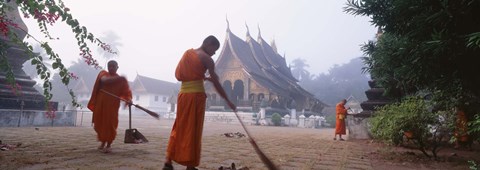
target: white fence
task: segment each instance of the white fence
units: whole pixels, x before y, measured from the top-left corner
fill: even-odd
[[[239,121],[236,116],[234,112],[206,112],[205,115],[205,121],[210,122],[222,122],[226,123],[239,124]],[[237,113],[244,124],[254,124],[253,113],[249,112],[237,112]]]

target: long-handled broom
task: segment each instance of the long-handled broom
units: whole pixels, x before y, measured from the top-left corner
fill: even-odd
[[[159,114],[150,110],[147,109],[137,104],[133,104],[133,102],[131,105],[135,106],[135,107],[144,111],[150,115],[157,119],[159,119]],[[126,100],[117,96],[116,95],[104,90],[105,89],[101,89],[101,91],[120,100],[126,102],[127,102]]]
[[[234,113],[239,121],[241,125],[245,131],[249,140],[249,141],[252,145],[256,152],[259,156],[264,164],[266,165],[269,170],[277,170],[277,168],[273,162],[265,155],[256,143],[252,136],[250,134],[243,122],[241,118],[239,116],[236,110],[234,110]]]

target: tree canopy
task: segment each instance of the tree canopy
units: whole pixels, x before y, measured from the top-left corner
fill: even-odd
[[[310,72],[305,68],[309,67],[309,66],[304,59],[298,58],[293,60],[291,66],[290,64],[292,74],[296,79],[300,81],[304,80],[311,79],[311,77]]]
[[[84,81],[88,88],[93,88],[96,78],[100,70],[94,68],[90,66],[86,63],[80,59],[76,60],[78,61],[72,63],[72,65],[67,69],[72,72],[77,73],[76,75],[79,79],[73,79],[68,87],[75,88],[75,87],[79,82],[80,81]],[[63,102],[68,101],[70,96],[64,85],[63,85],[60,77],[58,73],[55,73],[52,78],[52,87],[53,85],[52,91],[51,91],[53,95],[52,100],[55,101]],[[81,103],[83,101],[77,101]],[[73,89],[71,90],[75,90],[77,89]]]
[[[386,90],[389,95],[396,97],[404,96],[421,91],[438,94],[443,97],[438,101],[449,101],[457,105],[477,101],[480,96],[480,68],[478,64],[480,53],[480,17],[480,1],[476,0],[348,0],[344,11],[356,15],[370,16],[372,24],[378,27],[380,35],[376,41],[370,41],[363,46],[363,51],[368,55],[363,59],[367,65],[366,69]]]
[[[362,68],[365,66],[360,58],[354,58],[347,63],[340,65],[335,65],[329,69],[328,73],[321,73],[317,75],[312,75],[301,66],[305,66],[304,62],[306,60],[298,59],[292,61],[296,65],[295,70],[298,70],[298,73],[304,73],[303,78],[299,78],[300,74],[293,74],[294,72],[292,69],[292,74],[299,80],[299,84],[308,91],[313,94],[319,99],[324,102],[328,104],[333,105],[342,99],[346,99],[350,96],[354,96],[358,100],[362,101],[366,100],[365,92],[368,88],[368,83],[369,78],[367,74],[362,74]]]

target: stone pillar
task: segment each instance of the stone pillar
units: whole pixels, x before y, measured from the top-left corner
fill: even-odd
[[[257,125],[259,124],[259,115],[257,113],[253,112],[252,115],[252,122],[253,120],[252,124]]]
[[[309,115],[308,122],[308,126],[306,127],[311,128],[315,128],[315,117],[316,116],[312,115],[310,117]]]
[[[368,128],[367,124],[368,118],[372,116],[376,107],[383,106],[391,102],[392,101],[384,96],[383,97],[384,89],[380,87],[376,84],[375,80],[370,80],[368,83],[371,89],[367,90],[365,93],[368,100],[363,102],[360,104],[363,110],[363,111],[357,114],[352,114],[351,116],[347,116],[346,122],[348,125],[348,129],[349,133],[348,137],[354,139],[370,139],[371,137]]]
[[[304,115],[300,115],[299,118],[299,122],[298,127],[303,127],[301,128],[305,127],[305,116]]]
[[[284,117],[285,123],[286,126],[290,126],[290,117],[287,113]]]
[[[320,120],[320,116],[315,116],[315,128],[321,127],[320,126],[321,124],[319,118]]]
[[[317,121],[318,119],[318,126],[319,128],[323,127],[324,121],[325,123],[325,118],[321,116],[318,116]]]
[[[291,116],[290,124],[293,126],[297,126],[298,124],[296,113],[296,109],[292,109],[290,110]]]
[[[260,125],[268,125],[268,123],[266,119],[266,109],[268,105],[268,103],[265,97],[261,102],[260,105],[260,111],[259,115],[260,113],[259,121]]]
[[[260,117],[259,121],[260,125],[268,125],[267,120],[266,122],[266,118],[265,111],[266,113],[266,108],[262,108],[264,107],[260,108]]]
[[[19,88],[15,94],[12,90],[12,86],[7,81],[6,76],[6,72],[0,71],[0,109],[16,109],[20,110],[24,102],[23,109],[26,110],[45,110],[46,107],[45,102],[45,97],[32,87],[37,83],[30,78],[30,77],[26,75],[22,68],[23,63],[30,58],[23,47],[12,42],[8,37],[0,36],[0,41],[8,46],[5,52],[7,54],[7,58],[12,70],[17,84]],[[13,8],[10,10],[6,10],[6,18],[17,24],[19,28],[10,27],[17,35],[20,40],[24,39],[27,33],[28,29],[22,20],[19,14],[18,7],[14,0],[9,2],[2,2]]]

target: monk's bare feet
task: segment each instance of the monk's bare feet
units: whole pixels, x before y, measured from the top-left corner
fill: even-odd
[[[100,151],[103,151],[105,147],[106,142],[105,144],[105,142],[101,142],[101,143],[98,147],[97,149]]]
[[[188,167],[187,165],[187,170],[199,170],[197,168],[193,167]]]
[[[104,148],[103,152],[106,153],[111,153],[112,151],[111,147],[107,147],[105,148]]]
[[[171,163],[165,163],[163,168],[161,169],[164,170],[174,170],[174,169]]]

